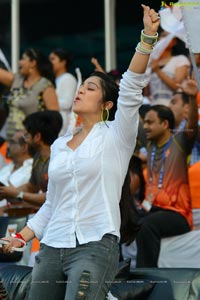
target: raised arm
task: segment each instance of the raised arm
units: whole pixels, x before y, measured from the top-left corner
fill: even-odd
[[[11,87],[14,79],[14,75],[13,73],[8,71],[1,68],[0,69],[0,82],[5,85],[9,87]]]
[[[160,20],[157,12],[156,12],[148,6],[142,5],[143,9],[143,19],[144,29],[141,41],[136,48],[136,52],[133,57],[129,66],[129,70],[136,73],[140,73],[141,74],[145,72],[148,62],[150,53],[152,52],[153,48],[153,44],[156,43],[157,39],[157,31],[159,26]]]
[[[181,86],[183,90],[189,97],[189,108],[187,121],[186,128],[186,133],[189,138],[193,138],[197,133],[198,125],[198,110],[197,99],[198,87],[197,82],[193,79],[188,79],[188,80],[185,85],[183,85]]]
[[[94,65],[95,69],[95,71],[99,71],[105,73],[105,71],[101,65],[100,64],[97,58],[93,57],[91,59],[91,63]]]

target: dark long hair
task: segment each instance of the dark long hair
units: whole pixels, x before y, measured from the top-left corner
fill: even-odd
[[[131,195],[130,188],[130,174],[128,169],[122,189],[122,191],[120,203],[121,223],[120,231],[121,235],[121,239],[120,242],[122,243],[126,243],[126,245],[129,245],[135,238],[137,233],[140,228],[139,221],[139,216],[137,212],[135,204]]]
[[[31,48],[29,48],[24,51],[24,52],[29,58],[30,60],[34,60],[36,61],[37,69],[40,74],[42,77],[46,77],[48,79],[53,83],[54,83],[54,76],[52,66],[48,58],[44,53],[37,49]]]
[[[73,59],[73,55],[69,53],[69,51],[63,48],[56,48],[52,50],[51,53],[56,54],[54,55],[58,56],[61,61],[65,61],[66,62],[65,67],[66,65],[66,71],[67,71],[70,64],[72,63]]]
[[[181,54],[187,56],[188,58],[189,54],[189,50],[186,47],[185,43],[181,40],[178,38],[176,38],[176,42],[174,46],[173,46],[171,50],[172,56],[181,55]]]
[[[100,78],[100,82],[103,93],[103,100],[104,102],[108,101],[112,101],[113,103],[113,107],[110,109],[109,114],[109,119],[110,121],[114,120],[115,113],[117,109],[117,102],[119,90],[119,86],[116,83],[110,76],[105,73],[97,71],[95,71],[88,77],[95,76]]]

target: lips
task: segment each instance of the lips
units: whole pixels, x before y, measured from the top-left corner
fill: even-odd
[[[80,101],[82,100],[78,97],[77,96],[74,100],[74,102],[75,104]]]

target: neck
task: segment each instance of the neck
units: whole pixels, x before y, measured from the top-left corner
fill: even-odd
[[[87,135],[96,123],[100,122],[99,118],[97,121],[96,115],[94,118],[91,118],[91,115],[89,119],[85,117],[82,117],[82,132],[86,134],[84,135]]]
[[[60,69],[62,70],[57,70],[55,73],[55,77],[57,78],[63,74],[68,72],[67,71],[66,69]]]
[[[14,166],[14,170],[15,170],[21,167],[23,164],[25,160],[32,158],[31,156],[27,154],[28,155],[24,155],[23,157],[14,158],[13,160]]]
[[[42,145],[39,151],[40,154],[43,160],[45,160],[49,158],[50,156],[50,146],[48,145]]]
[[[171,137],[171,133],[172,132],[168,131],[167,132],[155,140],[156,145],[159,147],[160,147],[166,143],[169,139]]]
[[[36,83],[41,77],[41,75],[36,71],[34,72],[33,70],[33,72],[29,74],[26,78],[27,83],[32,84]]]

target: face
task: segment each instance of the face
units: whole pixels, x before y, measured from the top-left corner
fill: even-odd
[[[9,158],[14,159],[20,156],[21,156],[22,153],[24,148],[25,143],[25,139],[24,142],[24,144],[21,140],[21,139],[23,136],[23,134],[15,133],[11,139],[9,140],[8,141],[7,151],[6,156]]]
[[[66,69],[66,62],[65,60],[61,60],[57,55],[52,52],[49,57],[49,59],[53,67],[53,70],[55,74],[59,71],[65,69]]]
[[[182,101],[182,96],[179,94],[175,94],[170,101],[169,106],[169,107],[172,111],[174,115],[176,124],[178,125],[186,116],[187,112],[188,104],[184,104],[183,99]]]
[[[27,76],[26,75],[30,74],[30,69],[34,67],[35,65],[35,60],[31,61],[29,57],[30,56],[28,56],[24,53],[22,56],[21,60],[19,62],[19,66],[21,75]]]
[[[95,76],[91,76],[93,77],[90,77],[86,80],[84,82],[80,87],[79,89],[76,97],[73,104],[73,111],[78,114],[81,115],[87,115],[87,114],[96,116],[100,118],[102,107],[103,109],[103,93],[99,78]]]
[[[25,131],[24,136],[24,138],[26,142],[27,143],[29,148],[29,152],[33,155],[40,149],[39,143],[38,145],[37,141],[35,141],[35,137],[32,137],[32,136],[29,132]]]
[[[160,120],[156,112],[152,110],[151,110],[147,112],[144,119],[144,130],[146,134],[146,138],[149,140],[153,140],[157,141],[162,137],[165,132],[166,128],[166,122]]]

